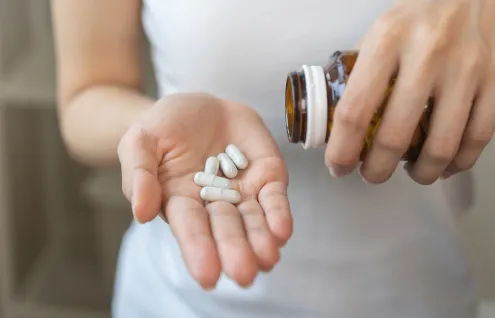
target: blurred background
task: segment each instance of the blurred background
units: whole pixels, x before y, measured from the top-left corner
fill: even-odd
[[[119,171],[89,169],[76,163],[68,157],[59,134],[55,100],[55,76],[49,0],[0,0],[0,318],[74,318],[110,317],[109,309],[116,259],[121,238],[131,219],[131,212],[121,193]],[[483,307],[482,318],[495,318],[495,190],[495,161],[493,157],[493,147],[489,147],[475,168],[476,180],[476,204],[470,212],[459,220],[459,228],[472,265],[478,278]],[[149,93],[154,94],[155,88],[147,54],[143,54]],[[147,53],[147,45],[143,42],[143,51]]]

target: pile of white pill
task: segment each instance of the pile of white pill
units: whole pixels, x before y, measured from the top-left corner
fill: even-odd
[[[200,192],[200,196],[203,200],[208,202],[223,201],[235,204],[240,202],[241,196],[239,192],[233,189],[231,179],[235,178],[238,174],[238,170],[246,169],[248,165],[248,161],[246,157],[236,145],[229,144],[226,148],[224,153],[220,153],[219,155],[210,157],[206,160],[205,167],[203,172],[197,172],[194,177],[194,182],[199,186],[203,187]],[[225,178],[217,175],[220,169]]]

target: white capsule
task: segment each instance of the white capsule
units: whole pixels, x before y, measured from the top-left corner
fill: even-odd
[[[231,144],[226,147],[226,153],[234,163],[239,169],[245,169],[248,165],[248,161],[244,154],[242,153],[238,147],[232,144]]]
[[[209,202],[220,201],[228,202],[234,204],[240,203],[241,198],[240,193],[234,190],[228,189],[224,189],[213,187],[205,187],[200,190],[200,195],[202,199]]]
[[[197,172],[194,177],[194,181],[198,186],[207,187],[211,186],[212,187],[222,188],[226,189],[230,189],[232,186],[231,181],[225,178],[217,176],[211,174],[207,174],[204,172]]]
[[[222,153],[217,156],[220,162],[220,168],[225,176],[228,178],[235,178],[237,175],[238,171],[235,164],[234,163],[226,153]]]
[[[217,175],[219,170],[219,161],[217,157],[213,156],[211,157],[210,157],[206,160],[205,167],[204,171],[206,174]]]

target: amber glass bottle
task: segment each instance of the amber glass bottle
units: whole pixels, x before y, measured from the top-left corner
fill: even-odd
[[[326,66],[303,66],[301,70],[289,73],[286,84],[286,123],[288,138],[291,143],[301,143],[305,149],[319,147],[326,143],[331,133],[333,116],[339,100],[342,95],[359,53],[358,51],[338,51],[333,54]],[[433,100],[430,99],[416,129],[409,148],[402,159],[409,161],[415,161],[419,155],[425,140],[429,123]],[[385,109],[396,79],[392,77],[391,81],[383,103],[377,109],[370,123],[365,139],[365,144],[361,153],[361,161],[369,150]]]

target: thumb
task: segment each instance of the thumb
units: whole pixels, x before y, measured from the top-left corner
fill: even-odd
[[[160,161],[156,137],[151,137],[142,127],[131,127],[121,141],[118,148],[118,154],[121,165],[122,175],[122,185],[125,196],[131,202],[134,218],[140,223],[146,223],[154,219],[159,213],[162,203],[161,187],[158,181],[158,166]]]

